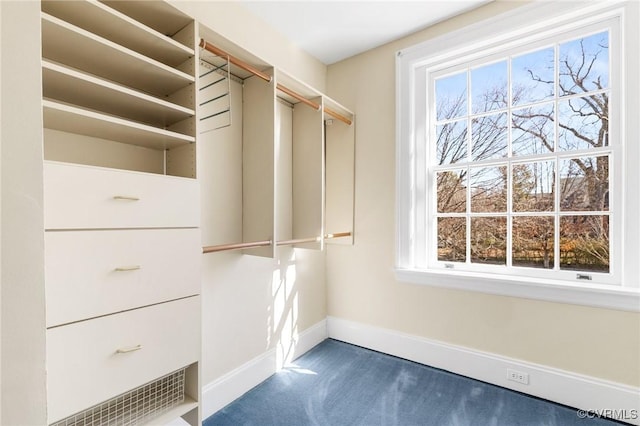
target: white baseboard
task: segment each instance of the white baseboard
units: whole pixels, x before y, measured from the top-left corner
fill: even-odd
[[[335,339],[434,367],[552,401],[587,411],[590,416],[599,413],[636,425],[640,425],[638,417],[640,405],[640,389],[635,387],[523,361],[411,335],[336,318],[330,316],[327,320],[329,338]],[[529,384],[526,385],[507,380],[507,368],[523,372],[529,374]]]
[[[282,358],[275,347],[206,385],[202,388],[202,412],[204,420],[239,397],[272,375],[282,367]],[[293,351],[287,358],[294,359],[302,355],[328,337],[326,320],[322,320],[298,335],[292,342]]]

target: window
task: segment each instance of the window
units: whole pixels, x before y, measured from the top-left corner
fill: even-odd
[[[398,279],[488,292],[638,310],[638,228],[633,212],[638,186],[638,132],[627,120],[638,116],[637,104],[627,93],[637,93],[638,82],[622,77],[637,74],[625,59],[624,48],[631,52],[638,48],[637,35],[625,34],[625,11],[638,5],[614,6],[600,4],[579,13],[568,4],[557,10],[538,4],[454,35],[398,52],[398,244],[397,265]],[[535,25],[519,29],[515,23],[524,21],[519,12]]]
[[[430,230],[427,243],[432,266],[478,270],[483,265],[492,265],[482,271],[545,276],[541,269],[552,273],[547,276],[568,279],[575,277],[609,283],[616,269],[611,267],[610,240],[619,240],[620,235],[611,235],[610,221],[620,221],[619,205],[609,206],[610,182],[609,173],[620,166],[619,139],[610,140],[609,124],[611,95],[609,50],[611,25],[602,24],[592,28],[598,32],[590,34],[581,28],[582,35],[567,34],[559,42],[550,40],[542,47],[519,46],[492,58],[485,58],[441,71],[427,71],[428,85],[428,175],[433,181],[427,196]]]

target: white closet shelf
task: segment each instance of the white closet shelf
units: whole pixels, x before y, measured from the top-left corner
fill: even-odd
[[[125,46],[137,52],[174,67],[179,65],[194,55],[194,50],[170,38],[116,10],[95,0],[73,1],[54,1],[48,0],[42,2],[42,10],[47,13],[118,44]]]
[[[43,94],[45,98],[53,99],[91,109],[140,121],[156,126],[164,127],[188,118],[194,115],[194,110],[177,105],[131,89],[126,87],[43,59]]]
[[[125,85],[158,96],[166,96],[186,86],[195,82],[195,77],[96,35],[42,12],[42,45],[43,57]]]
[[[167,149],[195,142],[194,137],[122,119],[45,99],[43,105],[44,127],[46,128],[110,140],[123,143],[157,149]]]
[[[277,83],[281,84],[297,93],[307,99],[314,100],[318,103],[319,99],[323,94],[310,86],[290,76],[284,72],[277,70]],[[278,92],[277,95],[282,98],[293,104],[297,103],[300,101],[282,92]]]
[[[116,10],[117,10],[159,32],[163,34],[175,34],[191,23],[193,20],[176,9],[167,2],[163,1],[143,1],[101,0],[101,2]]]
[[[157,417],[152,419],[153,424],[162,425],[166,424],[178,418],[192,410],[198,407],[198,403],[191,398],[185,395],[185,400],[181,403],[165,412]],[[185,424],[189,423],[182,423]]]
[[[334,100],[326,96],[323,96],[323,100],[325,108],[328,108],[334,111],[348,119],[354,121],[354,113],[350,111],[350,110]],[[332,119],[336,118],[325,112],[324,115],[324,119],[327,120]]]

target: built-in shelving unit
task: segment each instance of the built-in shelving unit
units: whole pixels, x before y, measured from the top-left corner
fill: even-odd
[[[131,1],[101,2],[94,0],[62,1],[41,1],[44,150],[45,288],[47,311],[47,412],[50,425],[155,424],[167,422],[179,417],[194,426],[202,423],[200,403],[200,260],[202,255],[200,229],[200,197],[196,164],[196,65],[199,61],[196,48],[197,24],[167,3]]]
[[[47,60],[43,60],[42,68],[43,72],[43,97],[48,98],[94,110],[99,110],[109,114],[125,116],[133,120],[149,124],[158,127],[163,127],[192,117],[196,114],[192,108],[187,108],[110,81]]]
[[[354,114],[322,93],[279,70],[269,66],[241,49],[216,36],[210,29],[201,27],[203,55],[216,71],[201,70],[199,81],[201,89],[198,112],[201,117],[213,115],[224,106],[234,104],[227,101],[224,93],[219,94],[222,102],[214,107],[202,101],[216,96],[210,93],[205,97],[202,88],[216,81],[225,81],[223,76],[229,69],[224,61],[230,62],[231,78],[242,83],[231,85],[231,99],[242,98],[241,111],[231,108],[230,115],[242,119],[233,121],[230,126],[207,133],[206,137],[222,147],[218,155],[229,157],[229,163],[240,169],[241,183],[233,181],[238,177],[236,172],[226,168],[229,185],[218,188],[222,194],[215,198],[229,210],[233,205],[237,209],[236,214],[243,217],[240,225],[232,215],[221,215],[219,229],[238,229],[234,232],[213,232],[205,253],[239,249],[248,254],[273,258],[277,245],[322,250],[326,242],[353,244],[354,164]],[[231,187],[242,193],[242,202],[237,204],[233,195],[225,196]],[[242,146],[241,159],[236,158],[237,152],[227,147],[231,142]],[[229,235],[235,235],[237,240],[230,240]]]
[[[139,123],[57,102],[43,99],[44,123],[46,128],[82,135],[112,140],[118,142],[158,149],[167,149],[195,142],[195,137],[182,134]]]
[[[165,96],[178,90],[188,84],[194,82],[194,76],[125,47],[117,44],[43,12],[42,17],[43,45],[43,57],[120,83],[159,96]],[[68,46],[74,46],[73,50]]]
[[[195,23],[166,9],[171,6],[147,3],[128,6],[129,2],[104,3],[93,0],[72,1],[42,1],[43,106],[45,134],[45,159],[110,167],[195,178],[197,174],[195,156],[196,119],[195,66],[197,59],[195,48]],[[126,13],[129,6],[136,16],[143,14],[146,5],[150,7],[145,13],[149,22],[159,27],[153,28]],[[96,151],[102,151],[105,155],[96,157]],[[162,18],[153,20],[154,12]]]
[[[164,35],[128,16],[95,0],[81,2],[59,1],[49,1],[43,3],[43,11],[79,28],[86,30],[92,34],[113,42],[121,46],[126,46],[130,49],[145,56],[173,67],[178,66],[194,56],[194,49]]]
[[[355,124],[347,125],[333,116],[326,113],[326,109],[337,112],[352,121],[355,119],[353,113],[343,106],[328,97],[324,97],[325,111],[324,115],[325,175],[325,233],[329,235],[341,235],[326,240],[326,244],[345,244],[350,245],[354,243],[354,235],[352,231],[348,236],[343,234],[345,230],[354,230],[355,207]]]

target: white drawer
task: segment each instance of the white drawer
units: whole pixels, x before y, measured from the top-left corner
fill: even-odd
[[[46,279],[47,323],[49,327],[197,294],[200,294],[200,262],[202,254],[199,228],[179,229],[115,230],[93,231],[50,231],[45,233],[45,275]]]
[[[200,297],[189,298],[116,314],[47,330],[48,422],[53,422],[90,407],[197,361],[200,353]],[[134,349],[139,345],[141,349],[123,353],[117,352]]]
[[[63,163],[44,162],[44,195],[45,229],[85,229],[169,227],[199,227],[199,188],[196,180],[184,178],[110,169]]]

